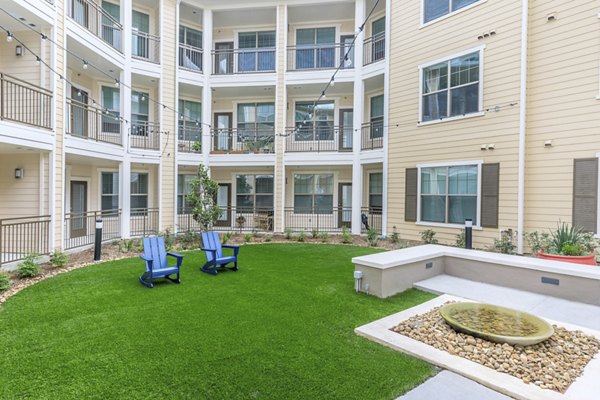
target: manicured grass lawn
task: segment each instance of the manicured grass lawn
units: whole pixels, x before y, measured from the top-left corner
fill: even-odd
[[[267,244],[241,247],[239,271],[210,276],[199,271],[205,255],[197,252],[187,254],[184,260],[181,286],[166,281],[149,290],[136,281],[143,269],[142,260],[134,259],[106,263],[74,271],[39,283],[8,300],[0,309],[0,398],[103,399],[392,399],[418,384],[434,372],[431,366],[357,336],[353,330],[358,326],[430,299],[432,295],[412,290],[385,300],[354,293],[351,257],[371,253],[370,249],[346,246],[298,244]]]

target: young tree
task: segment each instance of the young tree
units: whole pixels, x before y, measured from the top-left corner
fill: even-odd
[[[192,217],[200,226],[202,230],[210,230],[220,216],[221,211],[216,202],[218,191],[218,184],[208,176],[208,170],[204,165],[200,164],[198,168],[197,176],[191,181],[191,192],[187,195],[186,199],[192,211]]]

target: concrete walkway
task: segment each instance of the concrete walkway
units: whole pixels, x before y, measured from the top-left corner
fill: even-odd
[[[514,308],[557,321],[561,321],[600,331],[600,307],[499,286],[476,282],[447,275],[439,275],[429,279],[415,283],[415,287],[425,291],[440,294],[449,294],[477,301]],[[510,398],[459,375],[448,371],[443,371],[411,391],[396,400],[506,400]]]

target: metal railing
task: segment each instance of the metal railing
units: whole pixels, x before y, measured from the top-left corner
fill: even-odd
[[[159,150],[160,146],[160,124],[157,122],[139,121],[133,120],[131,124],[130,139],[130,147],[140,149]]]
[[[102,241],[116,240],[121,238],[121,210],[117,209],[112,210],[96,211],[91,211],[77,214],[73,213],[65,214],[64,229],[65,234],[64,245],[65,250],[94,244],[95,238],[95,223],[97,219],[101,218],[103,222],[102,235]]]
[[[47,215],[45,216],[40,216],[0,219],[0,265],[24,259],[27,255],[34,254],[44,255],[50,253],[50,240],[49,236],[50,230],[51,216]]]
[[[196,126],[195,122],[180,121],[178,129],[178,148],[180,152],[191,153],[201,153],[202,126]]]
[[[335,69],[344,61],[342,68],[353,68],[353,64],[352,60],[344,60],[345,55],[348,50],[348,44],[338,43],[333,43],[329,44],[287,46],[287,55],[288,61],[287,70],[306,70]]]
[[[136,237],[153,235],[157,233],[159,229],[159,209],[155,208],[138,208],[134,209],[131,209],[130,216],[130,235]]]
[[[134,29],[132,31],[132,57],[156,63],[160,63],[160,38],[161,37]]]
[[[243,129],[234,128],[230,129],[215,129],[211,130],[211,153],[216,154],[236,154],[247,153],[268,154],[274,152],[274,130],[248,129]]]
[[[0,72],[0,119],[12,121],[41,128],[52,129],[51,113],[52,103],[52,92],[48,90],[12,76]]]
[[[373,229],[380,234],[382,234],[382,207],[361,207],[361,232],[366,233],[369,229]]]
[[[363,46],[363,65],[367,65],[381,60],[385,59],[385,33],[381,33],[365,39]]]
[[[285,152],[348,152],[352,151],[353,129],[336,126],[310,126],[300,128],[290,127],[286,128],[286,143]]]
[[[379,121],[373,121],[368,123],[364,123],[361,128],[361,150],[367,150],[378,149],[383,148],[383,139],[384,131],[383,120]]]
[[[340,232],[345,228],[351,228],[352,211],[351,207],[334,207],[318,209],[307,209],[296,207],[288,207],[284,209],[284,216],[285,228],[296,232],[301,231],[310,232],[313,230],[320,232]]]
[[[275,58],[275,48],[262,48],[258,49],[234,49],[214,50],[211,52],[214,66],[213,73],[215,75],[242,74],[251,73],[258,73],[275,72],[276,61]]]
[[[113,112],[107,111],[103,111],[91,105],[83,103],[73,99],[67,98],[66,102],[67,104],[69,118],[67,120],[66,133],[73,136],[91,140],[109,143],[118,145],[122,145],[121,124],[120,120]]]
[[[190,45],[179,43],[179,67],[188,70],[196,72],[203,72],[203,50],[199,48]]]
[[[122,46],[122,37],[123,27],[117,20],[92,0],[70,0],[69,5],[68,14],[73,20],[96,36],[103,40],[117,50],[121,52]]]
[[[252,231],[263,232],[273,231],[274,225],[274,210],[271,208],[255,208],[230,206],[222,209],[221,216],[212,229],[220,231],[254,232]],[[178,232],[185,232],[190,231],[194,232],[201,231],[200,225],[193,219],[192,214],[184,210],[179,210],[177,217],[177,228]]]

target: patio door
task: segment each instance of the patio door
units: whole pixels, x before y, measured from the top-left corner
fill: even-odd
[[[232,132],[232,113],[229,112],[225,113],[215,113],[214,118],[214,125],[216,129],[214,141],[214,150],[222,150],[227,151],[231,150]]]
[[[87,137],[88,135],[88,115],[87,111],[88,93],[73,86],[71,88],[71,100],[72,100],[70,112],[71,118],[71,134],[76,136]]]
[[[220,43],[215,43],[215,57],[214,74],[233,74],[233,42],[222,42]]]
[[[340,127],[339,150],[344,151],[351,151],[353,142],[353,109],[341,109],[339,119],[340,123]]]
[[[86,218],[87,208],[87,182],[83,181],[71,181],[70,186],[70,203],[71,225],[70,223],[71,238],[85,236],[87,231],[87,222]]]
[[[133,30],[132,39],[132,56],[135,56],[147,59],[150,59],[150,49],[149,36],[148,36],[150,29],[150,15],[134,10],[132,12],[132,26]]]
[[[340,38],[341,45],[340,50],[340,64],[342,64],[342,68],[354,68],[354,45],[353,43],[354,39],[354,35],[342,35]],[[345,58],[347,53],[347,59]]]
[[[339,183],[338,192],[338,228],[346,227],[350,228],[352,219],[352,183]]]
[[[231,184],[224,184],[218,183],[217,204],[222,211],[215,225],[218,226],[231,226]]]

